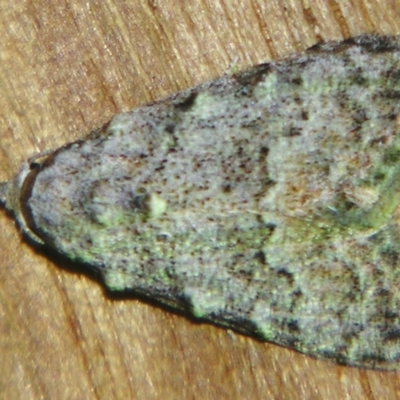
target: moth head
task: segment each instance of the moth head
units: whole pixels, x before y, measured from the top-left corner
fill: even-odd
[[[43,240],[31,229],[31,221],[29,217],[29,213],[26,207],[26,199],[29,192],[30,182],[32,182],[32,170],[29,163],[24,163],[16,177],[12,180],[0,183],[0,201],[5,206],[7,210],[13,214],[19,226],[23,232],[25,234],[36,243],[40,244],[44,244]]]

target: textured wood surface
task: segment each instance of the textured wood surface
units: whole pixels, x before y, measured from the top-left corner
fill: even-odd
[[[285,0],[189,0],[140,1],[120,0],[68,1],[22,0],[14,3],[0,0],[0,180],[9,179],[16,173],[22,160],[80,137],[110,119],[113,114],[162,97],[225,73],[303,49],[321,40],[338,39],[367,32],[393,34],[400,33],[400,0]],[[198,324],[132,298],[111,298],[94,279],[64,262],[32,248],[19,235],[11,219],[0,213],[0,249],[0,397],[6,399],[336,399],[400,399],[400,374],[396,372],[379,372],[339,366],[204,324]]]

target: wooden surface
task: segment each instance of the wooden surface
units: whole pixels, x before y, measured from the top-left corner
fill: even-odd
[[[151,0],[143,1],[121,0],[22,0],[15,2],[0,0],[0,180],[10,179],[17,171],[21,162],[33,154],[54,148],[78,138],[110,119],[113,114],[162,97],[225,73],[303,49],[321,40],[337,39],[367,32],[400,33],[400,0]],[[130,298],[109,298],[96,281],[62,262],[38,252],[22,240],[9,217],[0,213],[0,249],[0,399],[373,399],[400,399],[400,374],[395,372],[378,372],[338,366],[332,363],[314,359],[272,344],[264,343],[206,324],[196,324],[182,317]]]

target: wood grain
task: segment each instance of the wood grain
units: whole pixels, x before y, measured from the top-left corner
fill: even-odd
[[[70,1],[22,0],[15,2],[0,0],[0,128],[0,180],[9,179],[16,173],[22,160],[80,137],[110,119],[113,114],[159,98],[225,73],[303,49],[321,40],[337,39],[367,32],[400,33],[400,0],[240,0],[142,1],[118,0]],[[132,298],[111,298],[95,280],[64,262],[34,249],[21,238],[11,219],[1,212],[0,219],[1,262],[0,267],[0,397],[6,399],[338,399],[400,399],[400,375],[396,372],[379,372],[339,366],[204,324],[198,324]]]

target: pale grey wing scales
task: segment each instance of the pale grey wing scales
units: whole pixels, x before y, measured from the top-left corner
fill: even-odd
[[[38,242],[47,244],[71,259],[85,262],[100,272],[110,290],[132,290],[178,308],[185,308],[195,315],[316,356],[330,357],[347,364],[375,367],[396,363],[399,356],[398,278],[399,272],[400,110],[400,63],[399,38],[366,37],[318,46],[302,54],[267,64],[184,91],[154,104],[115,116],[111,122],[87,137],[24,165],[14,183],[0,187],[0,197],[14,213],[25,233]]]

